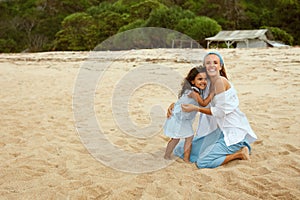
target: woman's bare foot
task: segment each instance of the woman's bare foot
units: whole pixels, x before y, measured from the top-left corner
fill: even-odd
[[[249,151],[248,147],[243,147],[240,152],[241,154],[241,159],[244,160],[249,160],[250,161]]]
[[[237,159],[252,161],[250,160],[249,151],[248,147],[243,147],[243,148],[237,151],[236,153],[227,155],[225,159],[222,164],[223,165],[229,162],[230,161]]]

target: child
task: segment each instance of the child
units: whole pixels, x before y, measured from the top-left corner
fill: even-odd
[[[204,101],[202,92],[206,88],[207,84],[207,78],[206,69],[203,67],[195,67],[190,70],[187,76],[184,80],[182,84],[182,88],[178,96],[178,100],[175,104],[173,109],[172,116],[168,118],[164,126],[164,131],[165,135],[171,137],[171,139],[168,143],[165,153],[164,158],[167,159],[171,159],[171,155],[174,149],[180,140],[180,138],[185,138],[184,149],[184,156],[183,160],[189,163],[191,148],[191,144],[194,134],[192,125],[195,118],[197,112],[192,112],[188,113],[181,110],[181,104],[191,104],[198,105],[198,103],[202,106],[206,106],[212,100],[212,95],[209,95]]]

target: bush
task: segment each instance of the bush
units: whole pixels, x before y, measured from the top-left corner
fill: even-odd
[[[145,20],[141,20],[139,19],[135,21],[126,25],[125,25],[119,29],[118,33],[133,29],[143,27],[145,26],[146,22]]]
[[[16,42],[12,39],[0,39],[0,53],[5,53],[14,52],[17,46]]]
[[[159,27],[171,29],[173,30],[180,20],[186,18],[194,18],[195,16],[195,14],[190,11],[184,10],[181,8],[176,6],[174,7],[169,8],[165,7],[160,7],[160,8],[153,11],[152,12],[148,18],[146,26],[151,27]]]
[[[135,19],[147,19],[152,11],[152,10],[157,9],[163,5],[161,4],[156,1],[151,0],[147,0],[131,6],[130,13],[131,17]]]
[[[284,44],[291,45],[293,44],[294,38],[289,34],[285,31],[277,27],[270,27],[264,26],[260,28],[268,29],[271,33],[271,35],[272,35],[270,39],[272,40],[279,41],[283,42]]]
[[[121,14],[111,11],[107,11],[97,16],[98,25],[99,37],[99,42],[101,42],[110,37],[118,33],[119,29],[125,25],[128,24],[128,18],[127,14]]]
[[[91,16],[85,13],[75,13],[68,16],[63,20],[62,24],[62,28],[56,35],[55,45],[57,50],[89,50],[93,49],[96,45],[98,41],[94,39],[98,37],[98,32],[97,27],[95,22]]]
[[[221,26],[214,20],[210,18],[201,16],[202,17],[196,17],[192,19],[184,19],[180,20],[175,29],[176,30],[185,34],[189,36],[200,43],[202,45],[206,44],[205,43],[205,38],[208,37],[212,36],[216,34],[220,31],[221,31]]]

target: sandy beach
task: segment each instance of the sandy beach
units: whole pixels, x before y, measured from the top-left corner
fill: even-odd
[[[300,48],[233,49],[218,49],[224,58],[230,81],[234,84],[239,96],[241,110],[245,113],[258,139],[252,146],[251,161],[236,160],[215,169],[199,169],[193,164],[187,164],[177,160],[167,162],[162,158],[168,139],[163,134],[162,127],[165,119],[167,107],[176,100],[182,79],[192,67],[201,63],[202,55],[208,50],[202,49],[167,49],[135,50],[120,52],[72,52],[55,52],[8,54],[0,54],[0,81],[1,85],[0,100],[1,117],[0,124],[0,199],[132,199],[292,199],[300,199],[300,71]]]

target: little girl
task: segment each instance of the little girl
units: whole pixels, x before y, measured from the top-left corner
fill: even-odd
[[[207,85],[207,78],[206,69],[203,67],[193,67],[189,72],[187,76],[183,81],[181,90],[178,96],[178,100],[175,104],[173,109],[172,116],[167,119],[164,127],[164,131],[165,135],[171,138],[167,145],[164,157],[166,159],[171,159],[171,155],[174,149],[180,140],[180,138],[185,138],[184,149],[184,156],[183,160],[186,162],[189,162],[191,149],[191,145],[194,134],[194,131],[192,125],[195,118],[197,112],[192,112],[188,113],[181,110],[181,104],[191,104],[205,106],[210,102],[213,96],[209,95],[206,99],[203,99],[203,91]]]

